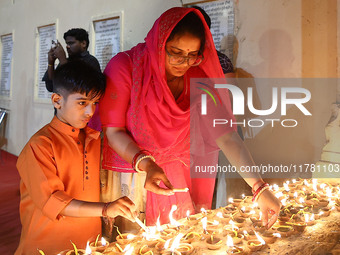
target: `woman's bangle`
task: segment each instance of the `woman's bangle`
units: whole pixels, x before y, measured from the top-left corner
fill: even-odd
[[[143,156],[137,160],[136,165],[135,163],[135,168],[136,172],[140,173],[142,172],[138,167],[141,161],[145,159],[149,158],[155,162],[155,158],[151,155],[147,155]]]
[[[263,183],[255,192],[253,195],[252,202],[254,202],[256,198],[263,188],[264,189],[266,187],[270,186],[269,185],[268,183]]]
[[[112,202],[107,202],[109,203],[105,203],[103,208],[102,211],[102,217],[106,217],[104,218],[108,217],[107,211],[109,206],[111,203]]]
[[[270,188],[267,186],[266,186],[262,189],[261,190],[257,195],[255,198],[255,202],[257,202],[262,193],[266,190]]]
[[[256,182],[255,183],[254,185],[253,183],[252,190],[253,195],[255,192],[255,188],[257,184],[262,183],[263,185],[264,181],[262,180],[263,179],[259,180]]]
[[[148,151],[146,150],[140,150],[140,151],[136,153],[132,160],[132,168],[135,169],[136,162],[139,156],[143,154],[150,155],[152,154]]]

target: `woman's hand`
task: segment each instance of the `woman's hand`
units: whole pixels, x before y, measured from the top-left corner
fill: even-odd
[[[127,196],[120,198],[110,203],[107,209],[107,215],[112,218],[114,218],[119,215],[124,217],[133,222],[135,222],[135,218],[137,217],[137,213],[135,205]]]
[[[267,189],[260,196],[257,201],[259,205],[260,209],[262,213],[262,222],[264,226],[266,226],[267,229],[271,228],[278,218],[280,210],[281,205],[280,201],[276,198],[272,192]]]
[[[172,195],[175,193],[172,191],[173,187],[170,182],[164,172],[162,168],[159,167],[156,163],[149,159],[146,159],[141,162],[141,167],[146,173],[146,178],[144,188],[154,193],[162,195]],[[162,188],[159,185],[161,180],[168,189]]]

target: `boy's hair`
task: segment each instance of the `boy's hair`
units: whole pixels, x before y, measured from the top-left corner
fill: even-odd
[[[84,94],[90,98],[94,98],[105,93],[106,81],[104,74],[98,71],[91,66],[80,60],[76,60],[74,61],[69,61],[65,64],[61,65],[55,70],[53,80],[53,92],[58,94],[62,94],[65,98],[70,94],[77,93]]]
[[[81,41],[86,41],[86,49],[88,49],[89,43],[89,39],[88,32],[85,30],[81,28],[73,28],[71,29],[70,29],[66,32],[65,32],[63,37],[65,41],[66,39],[66,37],[69,36],[75,37],[76,40]]]

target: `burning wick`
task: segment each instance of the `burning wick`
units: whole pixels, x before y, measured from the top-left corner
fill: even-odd
[[[88,240],[86,247],[85,254],[88,255],[92,254],[92,253],[91,249],[89,245],[89,241]]]
[[[190,220],[189,215],[190,217],[190,212],[191,211],[187,210],[186,215],[187,220]]]

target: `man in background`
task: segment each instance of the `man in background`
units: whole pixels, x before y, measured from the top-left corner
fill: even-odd
[[[100,72],[100,66],[98,60],[93,56],[89,54],[88,49],[89,43],[89,39],[87,31],[81,28],[73,28],[64,33],[63,37],[65,41],[66,45],[66,49],[68,54],[68,59],[64,49],[61,44],[57,41],[48,53],[48,68],[42,80],[45,81],[46,88],[49,92],[53,92],[53,84],[52,80],[54,75],[55,65],[56,58],[59,60],[59,65],[62,65],[69,61],[76,60],[81,60],[88,64]]]

